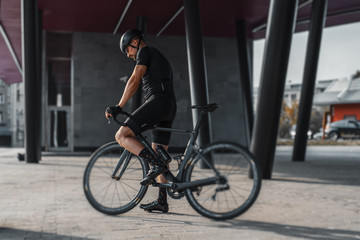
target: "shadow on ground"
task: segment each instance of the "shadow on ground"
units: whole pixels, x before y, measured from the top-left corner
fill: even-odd
[[[54,234],[55,233],[48,233],[31,231],[9,228],[0,228],[0,239],[16,239],[37,240],[53,240],[57,239],[66,240],[88,240],[92,238],[84,238],[71,236]]]
[[[306,150],[308,151],[305,161],[297,162],[292,161],[291,147],[285,151],[277,153],[274,161],[273,180],[284,181],[290,181],[308,183],[330,184],[341,185],[360,186],[360,167],[359,148],[352,148],[352,151],[341,150],[338,146],[333,148],[329,147],[320,151],[316,151],[316,147],[315,149]]]
[[[214,221],[206,222],[200,220],[198,221],[195,220],[187,221],[175,219],[170,216],[163,219],[148,217],[144,217],[143,220],[146,221],[158,222],[159,224],[164,223],[169,223],[181,225],[185,225],[214,228],[219,228],[219,232],[222,229],[241,229],[254,231],[261,232],[266,232],[276,234],[280,236],[288,237],[292,239],[294,238],[314,240],[349,240],[360,239],[360,231],[356,231],[340,229],[316,228],[300,226],[279,224],[277,223],[255,221],[243,220]],[[137,217],[129,217],[129,216],[125,218],[132,219],[137,219]]]

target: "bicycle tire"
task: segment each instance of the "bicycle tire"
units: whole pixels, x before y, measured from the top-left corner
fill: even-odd
[[[124,213],[135,207],[142,199],[146,193],[148,186],[143,186],[139,183],[146,174],[148,170],[148,164],[144,162],[144,160],[134,155],[132,155],[129,163],[125,171],[120,180],[114,180],[111,176],[119,160],[121,153],[125,150],[115,141],[102,146],[92,154],[85,170],[83,180],[83,186],[84,192],[88,201],[96,210],[109,215],[115,215]]]
[[[241,146],[235,143],[227,142],[215,142],[205,147],[200,153],[208,159],[212,159],[214,165],[217,171],[226,177],[229,189],[225,190],[226,185],[219,183],[190,189],[186,189],[185,194],[189,203],[195,211],[206,217],[217,220],[222,220],[234,218],[240,215],[249,209],[255,201],[259,193],[261,186],[261,175],[257,163],[254,159],[253,155]],[[185,177],[186,181],[198,180],[217,175],[211,168],[205,168],[201,166],[205,164],[200,162],[201,156],[195,156],[194,160],[189,160],[188,166],[186,170]],[[217,192],[215,190],[222,190]]]

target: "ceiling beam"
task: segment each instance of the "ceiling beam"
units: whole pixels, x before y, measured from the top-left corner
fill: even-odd
[[[16,65],[21,75],[23,74],[22,68],[18,60],[14,50],[5,31],[1,23],[0,24],[0,32],[9,50],[14,62]]]
[[[267,26],[267,22],[265,23],[260,25],[252,29],[252,32],[255,33],[266,28]],[[299,3],[298,10],[304,7],[313,2],[313,0],[309,0],[304,2],[300,4]]]
[[[357,9],[353,9],[338,11],[330,13],[327,14],[326,17],[327,18],[342,16],[344,16],[353,14],[360,13],[360,8],[355,8]],[[300,19],[295,23],[298,25],[302,24],[306,24],[310,23],[310,18],[302,18],[304,19]]]
[[[157,37],[161,35],[161,34],[173,21],[184,9],[184,6],[181,6],[180,8],[173,16],[161,29],[156,35]]]
[[[128,0],[128,1],[127,5],[126,5],[124,10],[114,30],[113,35],[115,35],[117,33],[118,29],[124,18],[133,0]]]

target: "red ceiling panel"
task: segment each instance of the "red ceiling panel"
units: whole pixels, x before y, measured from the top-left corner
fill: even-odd
[[[130,0],[106,0],[102,1],[94,0],[38,0],[38,7],[43,13],[43,28],[48,31],[57,32],[99,32],[112,33]],[[203,35],[214,37],[235,37],[235,20],[245,19],[247,22],[248,36],[254,38],[264,37],[265,29],[252,34],[252,29],[266,22],[269,8],[270,0],[199,0],[200,13]],[[147,34],[156,35],[161,29],[180,8],[183,4],[183,0],[158,0],[154,1],[144,0],[132,0],[127,12],[117,32],[119,34],[130,28],[136,27],[136,17],[142,16],[147,18]],[[16,52],[17,57],[21,61],[21,34],[20,0],[0,0],[0,20],[6,31]],[[325,26],[330,26],[360,21],[360,0],[328,0],[328,18]],[[1,36],[0,38],[0,76],[8,83],[21,81],[21,77]],[[167,35],[176,35],[181,36],[185,35],[184,12],[183,10],[162,34]],[[311,3],[298,10],[298,19],[308,19],[311,12]],[[308,29],[308,23],[297,25],[296,30],[300,31]],[[337,15],[346,10],[347,14]],[[309,0],[300,0],[300,4]]]
[[[21,65],[21,15],[20,0],[7,0],[7,1],[3,0],[0,3],[0,22],[9,41],[13,49],[18,60]],[[0,35],[0,78],[8,84],[22,81],[22,77],[14,61],[2,35]]]

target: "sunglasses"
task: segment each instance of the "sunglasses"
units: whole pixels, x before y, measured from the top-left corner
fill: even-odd
[[[128,44],[128,46],[125,50],[125,51],[128,55],[128,50],[129,48],[128,47],[136,48],[138,48],[134,46],[130,44],[129,46]]]

